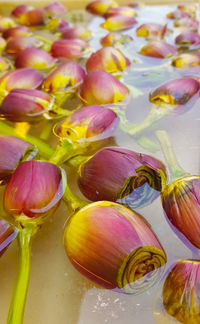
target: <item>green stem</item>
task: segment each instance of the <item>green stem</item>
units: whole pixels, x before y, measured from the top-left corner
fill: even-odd
[[[23,322],[24,309],[25,307],[27,292],[29,281],[30,272],[31,252],[31,238],[33,234],[33,229],[31,225],[19,230],[18,238],[19,250],[19,272],[16,286],[14,292],[8,316],[7,324],[22,324]]]
[[[71,142],[66,139],[61,141],[60,143],[56,148],[49,160],[49,162],[53,163],[57,165],[61,164],[67,161],[77,155],[81,153],[85,150],[85,147],[83,143],[83,148],[78,142],[78,144]]]
[[[63,200],[67,203],[68,207],[69,208],[72,213],[73,211],[73,213],[77,211],[88,204],[89,202],[83,200],[78,197],[74,194],[73,194],[68,185],[67,186],[65,192],[63,196]]]
[[[184,176],[188,175],[187,171],[186,173],[179,164],[174,153],[170,140],[166,132],[161,130],[160,130],[156,132],[156,135],[159,141],[164,155],[168,165],[170,169],[171,176],[173,181]]]

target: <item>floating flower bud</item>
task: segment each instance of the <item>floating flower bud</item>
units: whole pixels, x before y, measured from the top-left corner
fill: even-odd
[[[43,25],[44,23],[44,10],[42,9],[36,8],[38,9],[34,9],[26,11],[23,13],[19,15],[17,20],[19,24],[27,26],[34,26]]]
[[[158,58],[168,58],[176,54],[177,52],[176,48],[171,45],[171,44],[164,42],[156,40],[152,41],[151,41],[146,45],[141,48],[140,53],[142,55]]]
[[[171,64],[177,68],[184,69],[192,69],[200,66],[200,54],[190,53],[183,53],[177,56],[173,59]]]
[[[19,164],[19,165],[13,174],[6,188],[4,196],[4,207],[7,212],[15,217],[18,222],[27,220],[27,218],[36,218],[41,217],[43,218],[53,212],[58,205],[62,197],[64,190],[63,171],[54,164],[47,162],[33,160],[31,161],[26,161]]]
[[[11,55],[15,55],[27,48],[40,47],[41,43],[40,41],[33,37],[21,36],[14,36],[8,40],[6,48],[6,53]]]
[[[186,12],[180,10],[176,10],[167,14],[167,18],[174,20],[181,19],[181,18],[190,17],[190,14]]]
[[[185,4],[181,4],[177,6],[178,9],[185,12],[192,14],[195,14],[197,9],[196,5],[192,3],[183,3]]]
[[[189,17],[185,17],[180,19],[175,22],[174,23],[174,27],[176,27],[183,28],[188,30],[189,29],[191,31],[197,31],[198,29],[199,22],[196,20]]]
[[[13,136],[1,135],[0,136],[0,180],[1,184],[3,184],[8,180],[15,169],[17,165],[17,164],[23,156],[27,148],[31,146],[31,144],[23,140]]]
[[[20,18],[20,15],[24,14],[24,13],[34,9],[34,7],[27,5],[19,5],[15,7],[15,8],[11,13],[12,15],[18,18],[19,16]]]
[[[189,32],[185,32],[178,35],[175,39],[175,43],[179,45],[185,44],[192,45],[190,44],[195,45],[199,45],[200,43],[200,35],[199,35],[196,33],[191,31]]]
[[[120,50],[113,47],[104,47],[91,55],[89,59],[87,60],[86,64],[86,68],[88,72],[99,70],[105,71],[111,73],[116,73],[121,72],[128,67],[131,63],[127,57],[123,55],[121,51]]]
[[[200,260],[181,260],[175,264],[168,275],[164,283],[162,297],[164,307],[167,313],[178,321],[182,323],[192,323],[196,324],[200,322],[200,315],[199,311],[200,307],[199,297],[200,291]]]
[[[133,17],[129,17],[121,15],[115,15],[115,16],[108,18],[105,22],[101,24],[101,27],[107,30],[112,32],[116,32],[126,30],[132,28],[137,22],[135,18]]]
[[[65,14],[67,11],[66,7],[61,3],[59,2],[53,2],[49,4],[44,8],[45,13],[47,13],[49,15],[53,16],[57,16]]]
[[[44,92],[38,90],[26,89],[14,89],[6,96],[2,103],[0,107],[0,116],[4,117],[8,120],[15,122],[37,121],[42,118],[42,114],[47,111],[51,108],[53,104],[53,100],[52,96]]]
[[[5,31],[5,30],[16,26],[16,24],[12,18],[0,16],[0,31],[1,33]]]
[[[10,66],[8,62],[2,57],[0,57],[0,70],[1,72],[6,70],[9,69]]]
[[[118,204],[103,201],[101,202],[93,203],[88,206],[83,208],[74,215],[72,217],[64,232],[63,241],[67,255],[75,268],[89,279],[107,289],[114,289],[120,292],[131,294],[139,294],[146,290],[156,282],[159,278],[162,266],[166,263],[166,256],[162,247],[157,238],[148,225],[139,214]]]
[[[101,104],[107,104],[116,103],[121,101],[126,98],[129,94],[129,89],[122,83],[116,78],[109,73],[102,71],[94,71],[86,75],[80,89],[80,95],[82,100],[86,105]]]
[[[91,2],[86,6],[86,10],[93,14],[101,16],[103,16],[107,11],[110,7],[116,7],[119,5],[113,0],[98,0]]]
[[[56,62],[56,59],[54,58],[48,53],[40,49],[32,48],[26,48],[18,54],[16,58],[15,63],[16,68],[34,68],[38,70],[44,70],[49,69],[55,66]]]
[[[89,50],[89,46],[87,42],[81,39],[63,39],[65,40],[61,40],[55,41],[52,45],[51,50],[51,54],[55,57],[63,57],[67,59],[77,59],[82,57],[86,54],[87,54]]]
[[[156,23],[147,23],[140,25],[136,30],[136,34],[138,37],[153,38],[164,38],[165,35],[167,30],[167,25],[163,25]]]
[[[85,27],[81,26],[78,27],[70,28],[65,29],[62,33],[62,38],[65,39],[78,39],[87,40],[91,39],[92,35],[91,31]]]
[[[166,170],[164,164],[160,161],[148,155],[137,153],[129,150],[118,148],[106,148],[98,152],[79,168],[79,174],[78,183],[81,191],[88,199],[93,201],[106,200],[123,203],[133,208],[140,208],[148,205],[159,196],[162,189],[162,176],[166,177]]]
[[[17,231],[15,231],[14,227],[9,224],[3,220],[1,218],[0,221],[0,255],[1,257],[6,250],[10,244],[15,238],[17,235]]]
[[[6,42],[4,38],[2,37],[0,37],[0,53],[1,53],[5,50],[6,46]]]
[[[105,17],[106,19],[110,17],[116,16],[117,15],[121,15],[129,17],[135,17],[137,15],[135,11],[131,8],[129,7],[125,7],[125,6],[123,7],[110,7],[104,15],[104,19]]]
[[[123,34],[117,33],[110,33],[105,36],[106,37],[101,38],[101,45],[104,46],[116,46],[116,47],[121,45],[125,45],[133,41],[133,38],[131,36]]]
[[[3,37],[6,39],[11,38],[9,37],[20,36],[30,36],[32,33],[28,27],[22,26],[18,26],[16,27],[10,28],[5,30],[3,33]]]

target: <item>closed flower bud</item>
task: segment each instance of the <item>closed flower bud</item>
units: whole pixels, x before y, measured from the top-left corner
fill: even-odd
[[[45,13],[52,16],[57,16],[65,14],[67,12],[66,8],[62,3],[58,2],[53,2],[49,4],[44,8]]]
[[[102,26],[101,27],[107,30],[112,32],[116,32],[130,29],[131,28],[137,23],[136,19],[134,17],[130,17],[121,15],[116,15],[106,19],[106,21],[100,25]]]
[[[86,6],[86,10],[91,13],[96,15],[103,16],[107,11],[110,7],[116,7],[119,5],[113,0],[98,0],[91,2]]]
[[[175,39],[175,43],[179,45],[185,44],[192,45],[199,45],[200,43],[200,35],[199,35],[196,33],[191,31],[189,32],[185,32],[178,35]]]
[[[107,289],[113,289],[120,292],[131,294],[138,294],[148,289],[159,279],[161,268],[166,262],[166,256],[162,247],[157,238],[148,225],[140,215],[118,204],[103,201],[91,204],[77,212],[71,219],[64,232],[63,241],[67,255],[75,268],[89,279]]]
[[[88,53],[89,47],[88,43],[85,41],[81,39],[63,39],[65,40],[61,40],[55,41],[52,45],[51,50],[51,54],[55,57],[62,57],[68,59],[77,59],[82,57],[86,54]]]
[[[102,71],[94,71],[87,74],[81,86],[80,95],[82,100],[86,105],[101,104],[106,104],[117,103],[121,101],[126,98],[129,94],[129,89],[116,78],[109,73]]]
[[[44,10],[42,9],[36,8],[38,9],[34,9],[26,11],[18,16],[17,18],[17,22],[22,25],[29,26],[36,26],[43,25],[44,23]]]
[[[16,55],[22,51],[27,48],[39,47],[41,46],[41,42],[37,40],[37,39],[33,37],[21,36],[13,36],[8,40],[6,48],[6,53],[12,55]]]
[[[61,90],[65,90],[78,87],[83,80],[85,73],[84,69],[77,63],[75,62],[66,62],[57,67],[54,71],[50,73],[44,81],[42,87],[44,90],[50,92],[55,93]]]
[[[199,54],[191,53],[183,53],[177,56],[173,59],[171,64],[177,68],[182,69],[192,69],[200,66],[200,56]]]
[[[47,112],[51,108],[53,104],[53,98],[48,93],[37,90],[27,89],[14,89],[6,96],[2,103],[0,107],[0,116],[5,118],[10,121],[17,122],[37,121],[37,120],[42,118],[43,113]]]
[[[169,315],[173,317],[178,321],[182,323],[187,323],[196,324],[200,322],[200,312],[199,314],[200,304],[199,298],[200,290],[200,260],[181,260],[175,264],[168,275],[164,283],[162,297],[163,303],[165,310]]]
[[[133,41],[133,38],[131,36],[123,34],[117,33],[110,33],[105,36],[106,37],[101,38],[101,42],[100,40],[102,46],[111,46],[116,47],[121,45],[125,45]]]
[[[5,30],[16,26],[16,24],[12,18],[0,16],[0,31],[2,34]]]
[[[17,231],[14,229],[15,228],[3,220],[1,218],[0,220],[0,255],[1,257],[6,250],[10,244],[15,238],[17,235]]]
[[[140,25],[136,30],[136,34],[138,37],[153,38],[164,38],[165,34],[167,30],[167,25],[163,25],[156,23],[147,23]]]
[[[5,30],[3,34],[3,36],[6,40],[7,39],[11,37],[18,36],[30,36],[32,33],[28,27],[22,26],[18,26],[16,27],[10,28]]]
[[[4,207],[6,211],[13,216],[18,223],[29,222],[29,218],[39,218],[43,221],[45,217],[52,213],[58,205],[61,199],[65,189],[64,184],[65,181],[63,171],[54,164],[47,162],[33,160],[31,161],[26,161],[19,164],[19,165],[13,174],[6,188],[4,196]]]
[[[159,196],[162,189],[162,179],[166,177],[166,172],[164,164],[160,161],[150,156],[144,154],[140,154],[129,150],[118,148],[106,148],[98,152],[79,168],[79,174],[78,183],[81,191],[88,199],[93,201],[106,200],[123,203],[133,208],[140,208],[151,203],[155,199]]]
[[[86,68],[88,72],[99,70],[105,71],[111,73],[116,73],[121,72],[128,67],[131,63],[127,57],[123,55],[123,53],[119,50],[113,47],[105,47],[92,54],[86,63]]]
[[[196,20],[189,17],[185,17],[180,19],[175,22],[174,23],[174,27],[177,27],[186,29],[192,31],[197,31],[198,29],[199,22]]]
[[[68,28],[63,31],[62,34],[62,38],[65,39],[78,39],[87,40],[91,39],[92,35],[91,31],[85,27],[81,26],[78,27]]]
[[[129,7],[125,7],[125,6],[123,7],[110,7],[104,15],[104,19],[105,17],[106,19],[110,17],[116,16],[117,15],[121,15],[129,17],[135,17],[137,15],[135,11],[131,8]]]
[[[0,53],[1,53],[5,50],[6,46],[6,42],[4,38],[2,37],[0,37]]]
[[[190,14],[186,12],[180,10],[176,10],[167,14],[167,18],[174,20],[176,20],[187,17],[190,17]]]
[[[152,41],[150,41],[147,45],[143,46],[140,51],[140,54],[147,56],[158,58],[168,58],[176,54],[177,52],[176,48],[170,44],[168,43],[156,40]]]
[[[7,70],[8,70],[10,66],[8,62],[2,57],[0,57],[0,72]]]
[[[34,7],[27,5],[17,5],[19,6],[14,7],[16,8],[10,13],[17,18],[19,17],[26,12],[27,12],[34,9]]]
[[[55,66],[56,62],[56,59],[54,58],[48,53],[40,49],[32,48],[26,48],[18,54],[16,58],[15,63],[16,68],[34,68],[38,70],[44,70],[49,69]]]
[[[3,184],[8,180],[15,169],[17,164],[19,161],[23,156],[27,148],[31,146],[31,144],[23,140],[13,136],[1,135],[0,136],[0,180],[1,184]]]

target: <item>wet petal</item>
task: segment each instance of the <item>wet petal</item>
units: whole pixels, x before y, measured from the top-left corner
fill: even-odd
[[[40,47],[41,43],[36,39],[34,37],[20,36],[14,36],[8,40],[6,48],[6,53],[11,55],[15,55],[27,48]]]
[[[198,45],[200,44],[200,35],[196,34],[197,33],[190,31],[192,32],[187,32],[179,34],[175,39],[175,43],[179,45],[183,44],[187,44]]]
[[[101,38],[101,45],[104,46],[116,46],[116,47],[121,45],[125,45],[133,41],[133,38],[131,36],[123,34],[117,33],[110,33],[105,36],[106,37]]]
[[[147,45],[143,46],[140,51],[140,54],[147,56],[159,58],[167,58],[177,53],[177,52],[176,48],[172,46],[172,45],[165,42],[159,41],[150,41]]]
[[[190,17],[190,14],[186,12],[180,10],[176,10],[174,11],[173,11],[167,14],[167,18],[175,20],[180,19],[186,17]]]
[[[55,1],[57,2],[53,2],[47,5],[44,9],[45,13],[49,15],[52,15],[57,16],[65,14],[67,12],[66,5],[65,7],[62,3]]]
[[[27,5],[22,4],[24,5],[19,5],[15,7],[15,8],[11,13],[13,16],[18,17],[26,12],[27,12],[34,9],[34,7]]]
[[[155,23],[147,23],[140,25],[136,30],[136,34],[138,37],[153,38],[164,38],[165,34],[167,30],[167,25],[163,25]]]
[[[62,38],[65,39],[78,39],[87,40],[91,39],[92,35],[91,31],[85,27],[79,26],[80,27],[69,28],[65,29],[62,33]]]
[[[19,24],[27,26],[34,26],[43,25],[44,21],[44,11],[45,10],[37,8],[39,9],[34,9],[26,11],[23,13],[19,15],[17,20]]]
[[[50,54],[42,50],[34,48],[26,48],[18,54],[16,58],[15,63],[16,68],[34,68],[38,70],[43,70],[52,68],[56,63],[56,59],[51,56]]]
[[[30,36],[32,33],[28,27],[22,26],[18,26],[16,27],[10,28],[5,30],[3,33],[3,37],[6,39],[11,38],[9,37],[20,36]]]
[[[105,22],[101,24],[101,27],[108,30],[109,31],[114,32],[126,30],[132,28],[137,22],[135,18],[133,17],[129,17],[121,15],[115,15],[115,16],[108,18]]]
[[[88,53],[89,46],[87,42],[83,40],[79,39],[66,39],[62,40],[59,40],[54,42],[51,49],[51,54],[55,57],[63,57],[69,59],[75,59],[83,57],[86,53]]]
[[[177,27],[186,29],[192,31],[196,31],[198,30],[199,22],[196,20],[189,17],[184,17],[186,18],[182,18],[178,20],[174,23],[174,27]]]
[[[200,55],[193,53],[183,53],[177,56],[173,59],[171,64],[177,68],[184,69],[192,69],[197,67],[200,66]]]
[[[119,5],[113,0],[98,0],[91,2],[86,6],[86,10],[93,14],[101,16],[103,16],[107,11],[110,7],[116,7]]]
[[[116,15],[121,15],[129,17],[134,17],[138,15],[136,13],[132,8],[128,7],[110,7],[104,15],[104,19],[105,17],[106,19],[110,17],[112,17]]]

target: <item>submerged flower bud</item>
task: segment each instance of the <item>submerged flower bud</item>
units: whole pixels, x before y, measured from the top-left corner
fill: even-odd
[[[34,9],[34,7],[27,5],[19,5],[15,7],[15,8],[11,13],[12,15],[18,18],[19,16],[20,18],[20,15],[24,14],[24,13]]]
[[[11,37],[18,36],[30,36],[32,33],[28,27],[22,26],[18,26],[16,27],[10,28],[5,30],[3,34],[3,36],[6,40],[7,39]]]
[[[27,148],[31,146],[31,144],[23,140],[13,136],[1,135],[0,136],[0,182],[4,184],[10,177],[13,172],[15,169],[17,164],[23,156]]]
[[[135,11],[131,8],[127,6],[128,7],[123,6],[125,7],[110,7],[104,15],[104,19],[105,17],[106,19],[110,17],[116,16],[117,15],[121,15],[129,17],[135,17],[137,15]]]
[[[57,16],[65,14],[67,11],[66,7],[61,3],[56,1],[57,2],[53,2],[47,5],[44,9],[45,13],[48,13],[46,14],[53,16],[51,15]]]
[[[81,86],[80,95],[83,102],[88,105],[99,104],[107,104],[116,103],[121,101],[126,98],[129,94],[129,89],[116,78],[109,73],[102,71],[94,71],[86,75],[83,82]]]
[[[121,72],[128,67],[131,63],[127,57],[123,55],[123,53],[119,50],[113,47],[104,47],[91,55],[86,64],[86,68],[88,72],[99,70],[105,71],[110,73],[114,73]]]
[[[199,314],[200,304],[199,298],[200,290],[200,260],[181,260],[175,264],[168,275],[164,283],[162,297],[164,307],[166,311],[169,315],[173,317],[177,320],[182,323],[200,323],[200,312]]]
[[[156,40],[152,41],[150,41],[147,45],[143,46],[140,51],[140,54],[147,56],[158,58],[167,58],[172,56],[176,54],[177,52],[176,48],[171,45],[171,44],[164,42]]]
[[[38,9],[34,9],[26,11],[19,15],[17,18],[18,23],[22,25],[29,26],[34,26],[43,25],[44,21],[44,10],[42,9],[36,8]]]
[[[173,59],[171,64],[177,68],[184,69],[192,69],[200,66],[200,54],[190,53],[183,53],[177,56]]]
[[[0,257],[4,253],[10,244],[15,238],[17,235],[17,231],[15,231],[14,227],[9,224],[3,220],[1,218],[0,220]]]
[[[110,7],[116,7],[119,5],[113,0],[98,0],[91,2],[86,6],[86,10],[93,14],[97,15],[102,16],[107,12]]]
[[[117,33],[110,33],[103,37],[100,42],[102,46],[113,46],[113,47],[121,45],[125,45],[133,41],[133,38],[131,36],[123,34]]]
[[[55,57],[63,57],[67,59],[77,59],[82,57],[86,54],[88,53],[89,47],[88,43],[85,41],[81,39],[63,39],[65,40],[61,40],[55,41],[52,45],[51,50],[51,54]]]
[[[151,203],[159,196],[162,189],[162,180],[163,176],[166,177],[166,170],[164,164],[160,161],[148,155],[137,153],[129,150],[118,148],[106,148],[98,152],[80,167],[78,182],[80,190],[88,199],[93,201],[106,200],[123,203],[133,208],[140,208]]]
[[[65,39],[78,39],[87,40],[91,39],[92,35],[91,31],[85,27],[81,26],[78,27],[70,28],[65,29],[62,33],[62,38]]]
[[[107,30],[112,32],[116,32],[126,30],[132,28],[137,22],[135,18],[134,17],[130,17],[121,15],[116,15],[106,19],[106,21],[105,22],[101,24],[101,27]]]
[[[44,81],[42,87],[45,91],[51,92],[54,93],[58,92],[60,90],[65,90],[78,87],[83,80],[85,73],[84,69],[78,64],[75,62],[66,62],[57,67],[54,71],[50,73]]]
[[[50,54],[40,49],[32,48],[26,48],[18,54],[16,58],[15,63],[16,68],[34,68],[38,70],[42,70],[49,69],[55,66],[56,62],[56,59],[51,56]]]
[[[166,256],[162,247],[157,238],[148,225],[139,214],[118,204],[103,201],[101,202],[93,203],[77,212],[71,219],[64,232],[63,241],[67,255],[75,268],[89,279],[107,289],[114,289],[122,293],[137,294],[146,290],[156,282],[159,278],[161,268],[166,262]]]
[[[53,102],[53,98],[48,94],[44,92],[38,90],[26,89],[14,89],[6,96],[2,103],[0,107],[0,115],[11,121],[18,122],[34,121],[40,119],[41,119],[43,113],[52,107]]]
[[[17,222],[21,222],[22,223],[28,221],[28,218],[37,218],[42,217],[42,220],[48,215],[53,212],[58,205],[64,192],[64,178],[63,171],[54,164],[47,162],[33,160],[31,161],[26,161],[19,164],[19,165],[13,174],[6,188],[4,196],[4,209],[15,218]]]
[[[193,97],[196,95],[196,97],[199,96],[199,92],[200,88],[199,82],[193,78],[187,77],[182,77],[184,78],[175,79],[167,82],[162,85],[149,94],[149,99],[151,103],[158,105],[166,105],[179,106],[177,107],[183,106]]]
[[[2,34],[5,30],[16,26],[16,24],[12,18],[0,16],[0,31]]]
[[[186,12],[180,10],[176,10],[167,14],[167,18],[174,20],[180,19],[186,17],[190,17],[190,14]]]
[[[198,29],[199,22],[196,20],[189,17],[185,17],[180,19],[175,22],[174,23],[174,27],[184,28],[185,29],[189,29],[191,31],[197,31]]]
[[[197,34],[197,33],[190,31],[189,32],[185,32],[178,35],[175,39],[175,43],[179,45],[185,44],[194,45],[199,45],[200,43],[200,35]]]
[[[164,38],[165,35],[167,30],[167,25],[163,25],[156,23],[147,23],[140,25],[136,30],[136,34],[138,37],[153,38]]]
[[[15,36],[13,37],[12,37],[8,40],[6,48],[6,53],[11,55],[15,55],[27,48],[39,47],[42,44],[37,39],[33,37],[21,36]]]

